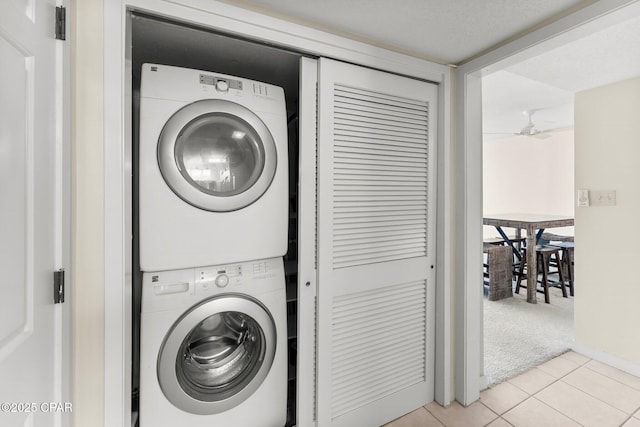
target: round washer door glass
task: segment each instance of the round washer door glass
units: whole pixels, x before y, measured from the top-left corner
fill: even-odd
[[[221,212],[237,210],[249,205],[261,197],[271,184],[276,169],[277,157],[274,140],[267,127],[257,115],[241,105],[225,100],[201,100],[183,107],[168,120],[160,136],[158,146],[158,162],[164,179],[176,195],[192,205],[205,210]]]
[[[189,413],[205,415],[218,413],[231,409],[246,400],[262,383],[270,370],[275,353],[276,334],[273,319],[262,305],[249,297],[229,294],[204,301],[187,312],[173,326],[162,345],[158,359],[158,378],[164,394],[175,406]]]

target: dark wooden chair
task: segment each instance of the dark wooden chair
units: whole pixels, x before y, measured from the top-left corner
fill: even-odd
[[[561,262],[560,253],[561,249],[557,247],[545,246],[535,247],[538,273],[541,273],[542,277],[538,282],[542,284],[542,289],[537,291],[545,294],[545,303],[550,303],[549,288],[550,285],[549,274],[557,272],[559,276],[559,283],[564,298],[568,297],[563,274],[562,268],[558,268],[557,271],[550,271],[553,257],[556,265],[560,266]],[[526,262],[526,247],[522,251],[522,260],[519,265],[515,293],[519,294],[522,278],[526,276],[525,270]]]
[[[575,243],[572,241],[555,241],[548,246],[560,248],[561,254],[560,268],[565,275],[569,288],[570,295],[574,297],[574,255]]]

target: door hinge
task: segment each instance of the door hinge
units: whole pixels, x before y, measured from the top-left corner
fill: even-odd
[[[55,38],[59,40],[66,40],[66,8],[62,6],[56,7],[55,20]]]
[[[64,289],[65,275],[64,269],[60,269],[53,272],[54,276],[54,280],[53,293],[54,303],[56,304],[60,303],[64,303],[65,292]]]

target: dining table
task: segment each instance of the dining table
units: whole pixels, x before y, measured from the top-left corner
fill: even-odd
[[[570,226],[574,226],[574,218],[569,216],[546,214],[514,213],[503,213],[501,214],[485,214],[483,218],[483,224],[495,227],[497,231],[507,244],[511,246],[516,257],[522,262],[522,255],[518,246],[521,239],[521,234],[522,230],[526,230],[526,248],[535,248],[539,241],[545,229]],[[527,279],[527,302],[536,304],[537,300],[536,296],[537,292],[537,259],[535,250],[526,250]],[[513,240],[504,232],[503,228],[515,228],[515,237]]]

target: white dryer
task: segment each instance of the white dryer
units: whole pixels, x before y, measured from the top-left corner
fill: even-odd
[[[188,426],[192,427],[229,426],[282,427],[286,423],[287,379],[287,332],[285,282],[282,258],[193,269],[143,274],[143,289],[141,315],[140,398],[140,427]]]
[[[282,256],[287,250],[288,199],[287,122],[283,88],[267,84],[217,73],[153,64],[143,64],[141,78],[139,152],[139,208],[140,266],[142,271],[169,270]]]

